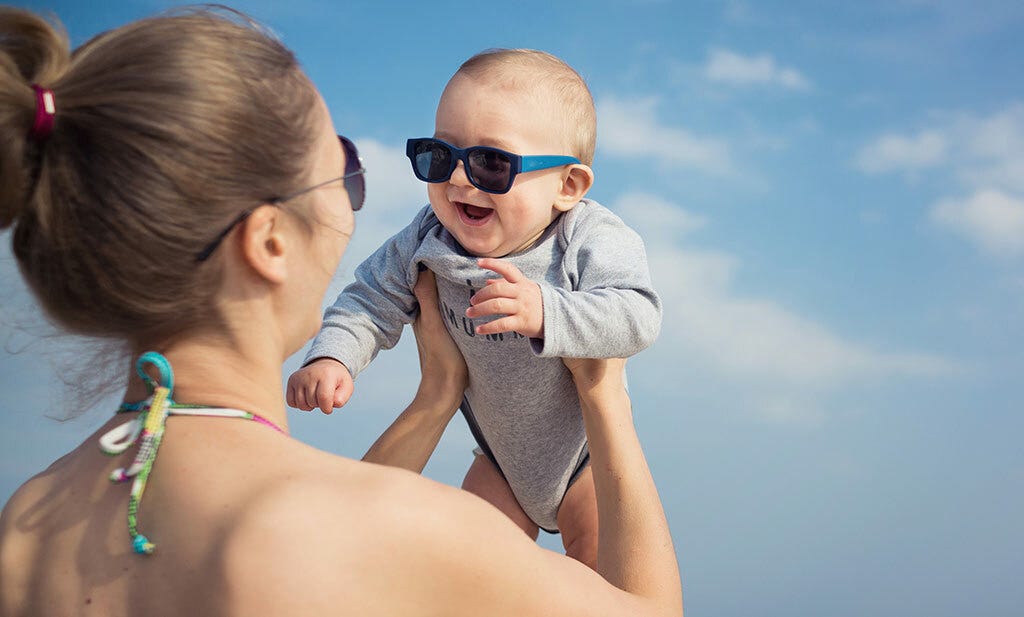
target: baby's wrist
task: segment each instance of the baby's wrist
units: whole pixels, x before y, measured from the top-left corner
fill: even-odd
[[[319,356],[307,362],[303,367],[303,368],[311,366],[315,364],[322,364],[335,363],[343,367],[347,368],[345,364],[341,361],[335,358],[328,356]]]

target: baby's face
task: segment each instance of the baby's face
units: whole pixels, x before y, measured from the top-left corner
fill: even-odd
[[[560,212],[556,202],[568,168],[563,166],[517,174],[511,190],[504,194],[493,194],[479,190],[468,181],[461,161],[447,182],[428,184],[428,193],[432,208],[440,221],[468,252],[479,257],[501,257],[530,248]],[[458,74],[447,86],[438,106],[434,136],[457,147],[490,146],[521,155],[567,155],[561,118],[543,98]]]

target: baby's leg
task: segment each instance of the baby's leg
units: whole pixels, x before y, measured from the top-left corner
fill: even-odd
[[[598,532],[598,518],[596,496],[591,468],[588,464],[567,491],[557,513],[557,521],[567,555],[596,570],[597,562]]]
[[[496,507],[505,514],[527,534],[531,539],[536,540],[539,532],[537,524],[533,522],[523,510],[505,479],[500,473],[494,464],[485,455],[477,454],[463,482],[462,488],[484,499]]]

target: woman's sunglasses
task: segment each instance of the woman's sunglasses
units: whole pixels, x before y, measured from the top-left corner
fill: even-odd
[[[345,154],[345,167],[343,176],[336,177],[279,197],[273,197],[263,201],[272,205],[280,205],[297,197],[337,181],[341,180],[348,195],[352,211],[357,211],[361,209],[365,200],[365,170],[355,144],[344,136],[337,135]],[[249,208],[240,213],[233,221],[196,255],[196,262],[206,261],[232,229],[243,221],[252,213],[255,208]]]
[[[580,160],[572,156],[554,155],[520,156],[497,148],[478,146],[462,149],[435,138],[416,138],[407,140],[407,155],[411,162],[416,177],[425,182],[438,183],[449,180],[459,161],[463,162],[466,175],[471,184],[482,191],[494,194],[504,194],[510,190],[517,174],[571,164],[581,164]]]

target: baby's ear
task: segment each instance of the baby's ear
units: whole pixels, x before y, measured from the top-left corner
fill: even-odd
[[[589,166],[582,164],[573,164],[568,167],[564,173],[561,187],[554,206],[557,210],[564,212],[573,208],[586,194],[592,186],[594,181],[594,172]]]

